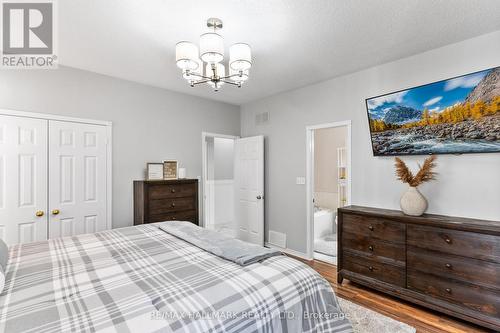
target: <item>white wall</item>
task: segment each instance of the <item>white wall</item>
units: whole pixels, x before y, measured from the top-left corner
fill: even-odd
[[[500,65],[500,31],[492,33],[383,65],[243,105],[241,117],[242,136],[262,134],[266,136],[266,236],[269,229],[287,233],[288,248],[306,253],[306,188],[302,185],[295,185],[295,177],[306,175],[306,145],[305,126],[352,119],[352,203],[360,205],[398,209],[398,201],[406,186],[395,179],[392,158],[372,156],[365,104],[365,98],[448,78]],[[472,154],[459,156],[447,155],[438,157],[438,180],[423,186],[422,191],[429,201],[429,212],[488,219],[500,220],[500,154]],[[259,126],[254,123],[256,113],[270,111],[270,122]],[[424,158],[416,156],[405,158],[413,166]]]
[[[336,210],[338,207],[338,172],[337,149],[345,147],[347,138],[347,126],[326,128],[314,130],[314,199],[317,206]]]
[[[214,137],[214,180],[233,180],[234,178],[233,172],[234,168],[234,139],[226,138]]]
[[[337,128],[330,128],[318,129],[314,131],[314,187],[315,191],[326,192],[337,192],[337,187],[338,183],[337,178],[337,147],[344,147],[345,138],[345,134],[342,127]]]
[[[214,171],[215,175],[214,188],[215,206],[214,204],[216,229],[222,226],[229,228],[236,229],[234,225],[234,219],[235,215],[234,210],[235,201],[234,178],[234,148],[235,140],[228,138],[222,138],[214,137]]]
[[[218,229],[222,227],[227,227],[232,228],[234,220],[234,177],[233,173],[234,165],[234,139],[214,137],[206,137],[207,147],[207,178],[205,191],[206,193],[206,198],[205,202],[206,206],[205,227],[213,229]]]
[[[0,70],[0,108],[56,114],[84,118],[108,120],[113,122],[113,227],[121,227],[133,224],[132,180],[144,179],[146,162],[156,162],[165,159],[177,159],[182,167],[187,167],[188,177],[201,176],[201,131],[238,135],[240,131],[240,122],[239,107],[160,89],[89,72],[69,68],[61,67],[56,70]]]

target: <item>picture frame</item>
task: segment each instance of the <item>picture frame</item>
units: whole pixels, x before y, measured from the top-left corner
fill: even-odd
[[[147,163],[147,180],[163,180],[164,174],[164,164],[162,163]]]
[[[178,161],[176,160],[166,160],[164,161],[163,162],[163,179],[168,180],[178,179]]]

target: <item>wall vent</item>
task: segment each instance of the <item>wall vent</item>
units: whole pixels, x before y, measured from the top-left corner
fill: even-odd
[[[259,113],[255,115],[255,124],[257,125],[261,125],[266,123],[269,122],[270,118],[270,115],[268,111],[260,113]]]
[[[283,248],[286,248],[286,234],[275,231],[270,230],[269,233],[269,243],[276,246]]]

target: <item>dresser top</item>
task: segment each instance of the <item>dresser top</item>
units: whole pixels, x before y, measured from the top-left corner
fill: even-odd
[[[177,184],[194,183],[198,182],[198,179],[173,179],[169,180],[135,180],[134,183],[141,183],[158,185],[171,184]]]
[[[405,215],[400,210],[393,210],[359,206],[353,206],[355,205],[339,208],[339,212],[368,216],[373,216],[395,220],[402,222],[448,228],[460,230],[475,231],[480,231],[490,233],[500,234],[500,221],[485,220],[469,218],[432,214],[427,214],[417,217]]]

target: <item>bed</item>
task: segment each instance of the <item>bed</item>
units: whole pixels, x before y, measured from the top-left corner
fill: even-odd
[[[353,332],[350,323],[342,313],[329,283],[307,265],[286,256],[275,256],[247,266],[240,266],[201,249],[159,228],[160,223],[109,230],[101,232],[13,246],[9,250],[9,259],[6,269],[4,290],[0,295],[0,332],[12,333],[19,332],[45,333],[50,332],[290,332]]]

